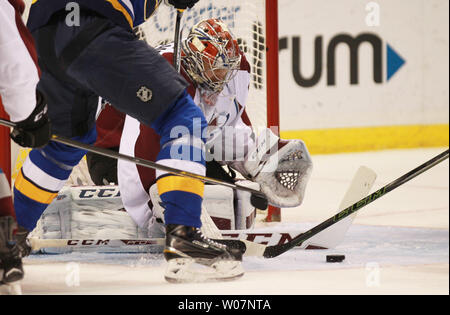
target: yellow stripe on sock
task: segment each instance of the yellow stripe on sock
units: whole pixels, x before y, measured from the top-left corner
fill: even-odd
[[[23,176],[22,172],[20,172],[16,179],[14,186],[20,192],[27,197],[37,202],[44,204],[50,204],[53,200],[58,194],[46,191],[39,188],[29,181]]]
[[[203,198],[204,192],[204,183],[200,180],[183,177],[177,176],[165,176],[158,180],[157,181],[157,185],[159,194],[161,195],[168,192],[175,191],[180,191],[187,192],[199,195]]]

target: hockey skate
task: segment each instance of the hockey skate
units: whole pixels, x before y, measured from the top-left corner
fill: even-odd
[[[0,290],[0,294],[2,293],[12,295],[22,295],[20,282],[24,276],[24,272],[22,264],[22,260],[19,254],[12,248],[10,253],[4,253],[0,254],[0,279],[0,286],[2,290]]]
[[[12,236],[15,224],[14,219],[10,217],[2,217],[0,220],[0,294],[20,295],[22,293],[20,283],[24,276],[24,272],[22,264],[22,258],[20,249],[16,245],[14,241],[12,241]]]
[[[165,275],[165,279],[169,282],[175,283],[184,282],[197,282],[233,280],[244,275],[244,271],[241,265],[242,257],[242,251],[238,249],[231,249],[224,245],[214,241],[204,236],[200,229],[181,225],[175,225],[169,224],[166,228],[166,245],[164,251],[164,256],[168,263]]]

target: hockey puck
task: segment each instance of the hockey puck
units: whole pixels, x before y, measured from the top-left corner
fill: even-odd
[[[326,257],[326,261],[330,263],[342,262],[345,258],[345,255],[327,255]]]

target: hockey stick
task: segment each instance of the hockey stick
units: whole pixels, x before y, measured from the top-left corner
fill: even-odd
[[[314,236],[358,211],[372,202],[378,199],[426,171],[445,160],[449,157],[449,150],[447,150],[438,155],[378,190],[339,212],[334,216],[328,219],[284,244],[280,245],[267,246],[246,241],[231,240],[227,242],[227,245],[243,248],[245,244],[245,255],[249,256],[261,256],[267,258],[271,258],[276,257],[297,246],[301,246],[306,241],[310,239]]]
[[[118,247],[122,247],[148,245],[157,245],[164,246],[164,238],[146,239],[85,239],[81,240],[73,239],[46,239],[30,238],[30,242],[34,251],[44,248],[101,248],[105,246]],[[283,244],[287,236],[290,240],[301,233],[293,231],[273,232],[266,232],[262,233],[254,230],[226,230],[220,231],[216,231],[226,238],[219,241],[228,243],[231,237],[233,242],[244,239],[255,243],[254,247],[261,248],[257,244],[257,239],[261,242],[267,242],[270,244]],[[343,209],[350,205],[357,200],[368,194],[376,178],[376,173],[367,167],[361,166],[356,173],[340,205],[339,210]],[[312,238],[301,245],[301,249],[314,249],[333,248],[342,241],[352,221],[351,216],[348,220],[344,220],[339,224],[334,225],[333,228],[327,229],[317,235],[318,237]],[[262,256],[256,251],[247,251],[245,256]],[[211,217],[207,216],[202,221]]]
[[[225,186],[235,190],[239,190],[251,193],[251,202],[254,207],[263,210],[267,209],[268,205],[267,197],[260,191],[247,187],[212,178],[181,170],[163,165],[147,160],[118,153],[114,151],[90,145],[71,139],[56,135],[52,135],[50,140],[73,147],[101,155],[115,159],[125,160],[144,167],[155,169],[167,172],[175,175],[187,177],[199,180],[203,182]],[[0,119],[0,125],[14,128],[16,124],[7,120]]]
[[[175,26],[174,47],[173,64],[177,72],[180,73],[181,61],[181,21],[184,11],[183,9],[177,9],[176,22]]]
[[[447,150],[414,169],[390,183],[380,189],[357,202],[338,213],[334,216],[316,226],[295,238],[291,241],[283,245],[267,246],[264,251],[262,256],[266,258],[272,258],[280,255],[296,246],[298,246],[318,233],[342,220],[376,200],[402,185],[426,171],[445,160],[449,157],[449,150]]]

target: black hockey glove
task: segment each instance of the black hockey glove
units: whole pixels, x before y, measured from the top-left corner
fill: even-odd
[[[168,3],[178,9],[184,9],[191,8],[200,0],[168,0]]]
[[[35,109],[28,118],[17,123],[11,134],[11,138],[18,144],[23,147],[39,148],[45,146],[49,142],[51,134],[50,123],[47,113],[47,104],[43,95],[38,90],[36,95],[37,104]]]
[[[105,185],[109,185],[112,183],[118,183],[117,174],[117,160],[107,157],[102,156],[94,153],[88,152],[86,155],[86,159],[89,173],[94,183],[99,186]],[[119,152],[119,147],[115,148],[107,148],[110,150],[117,152]]]

